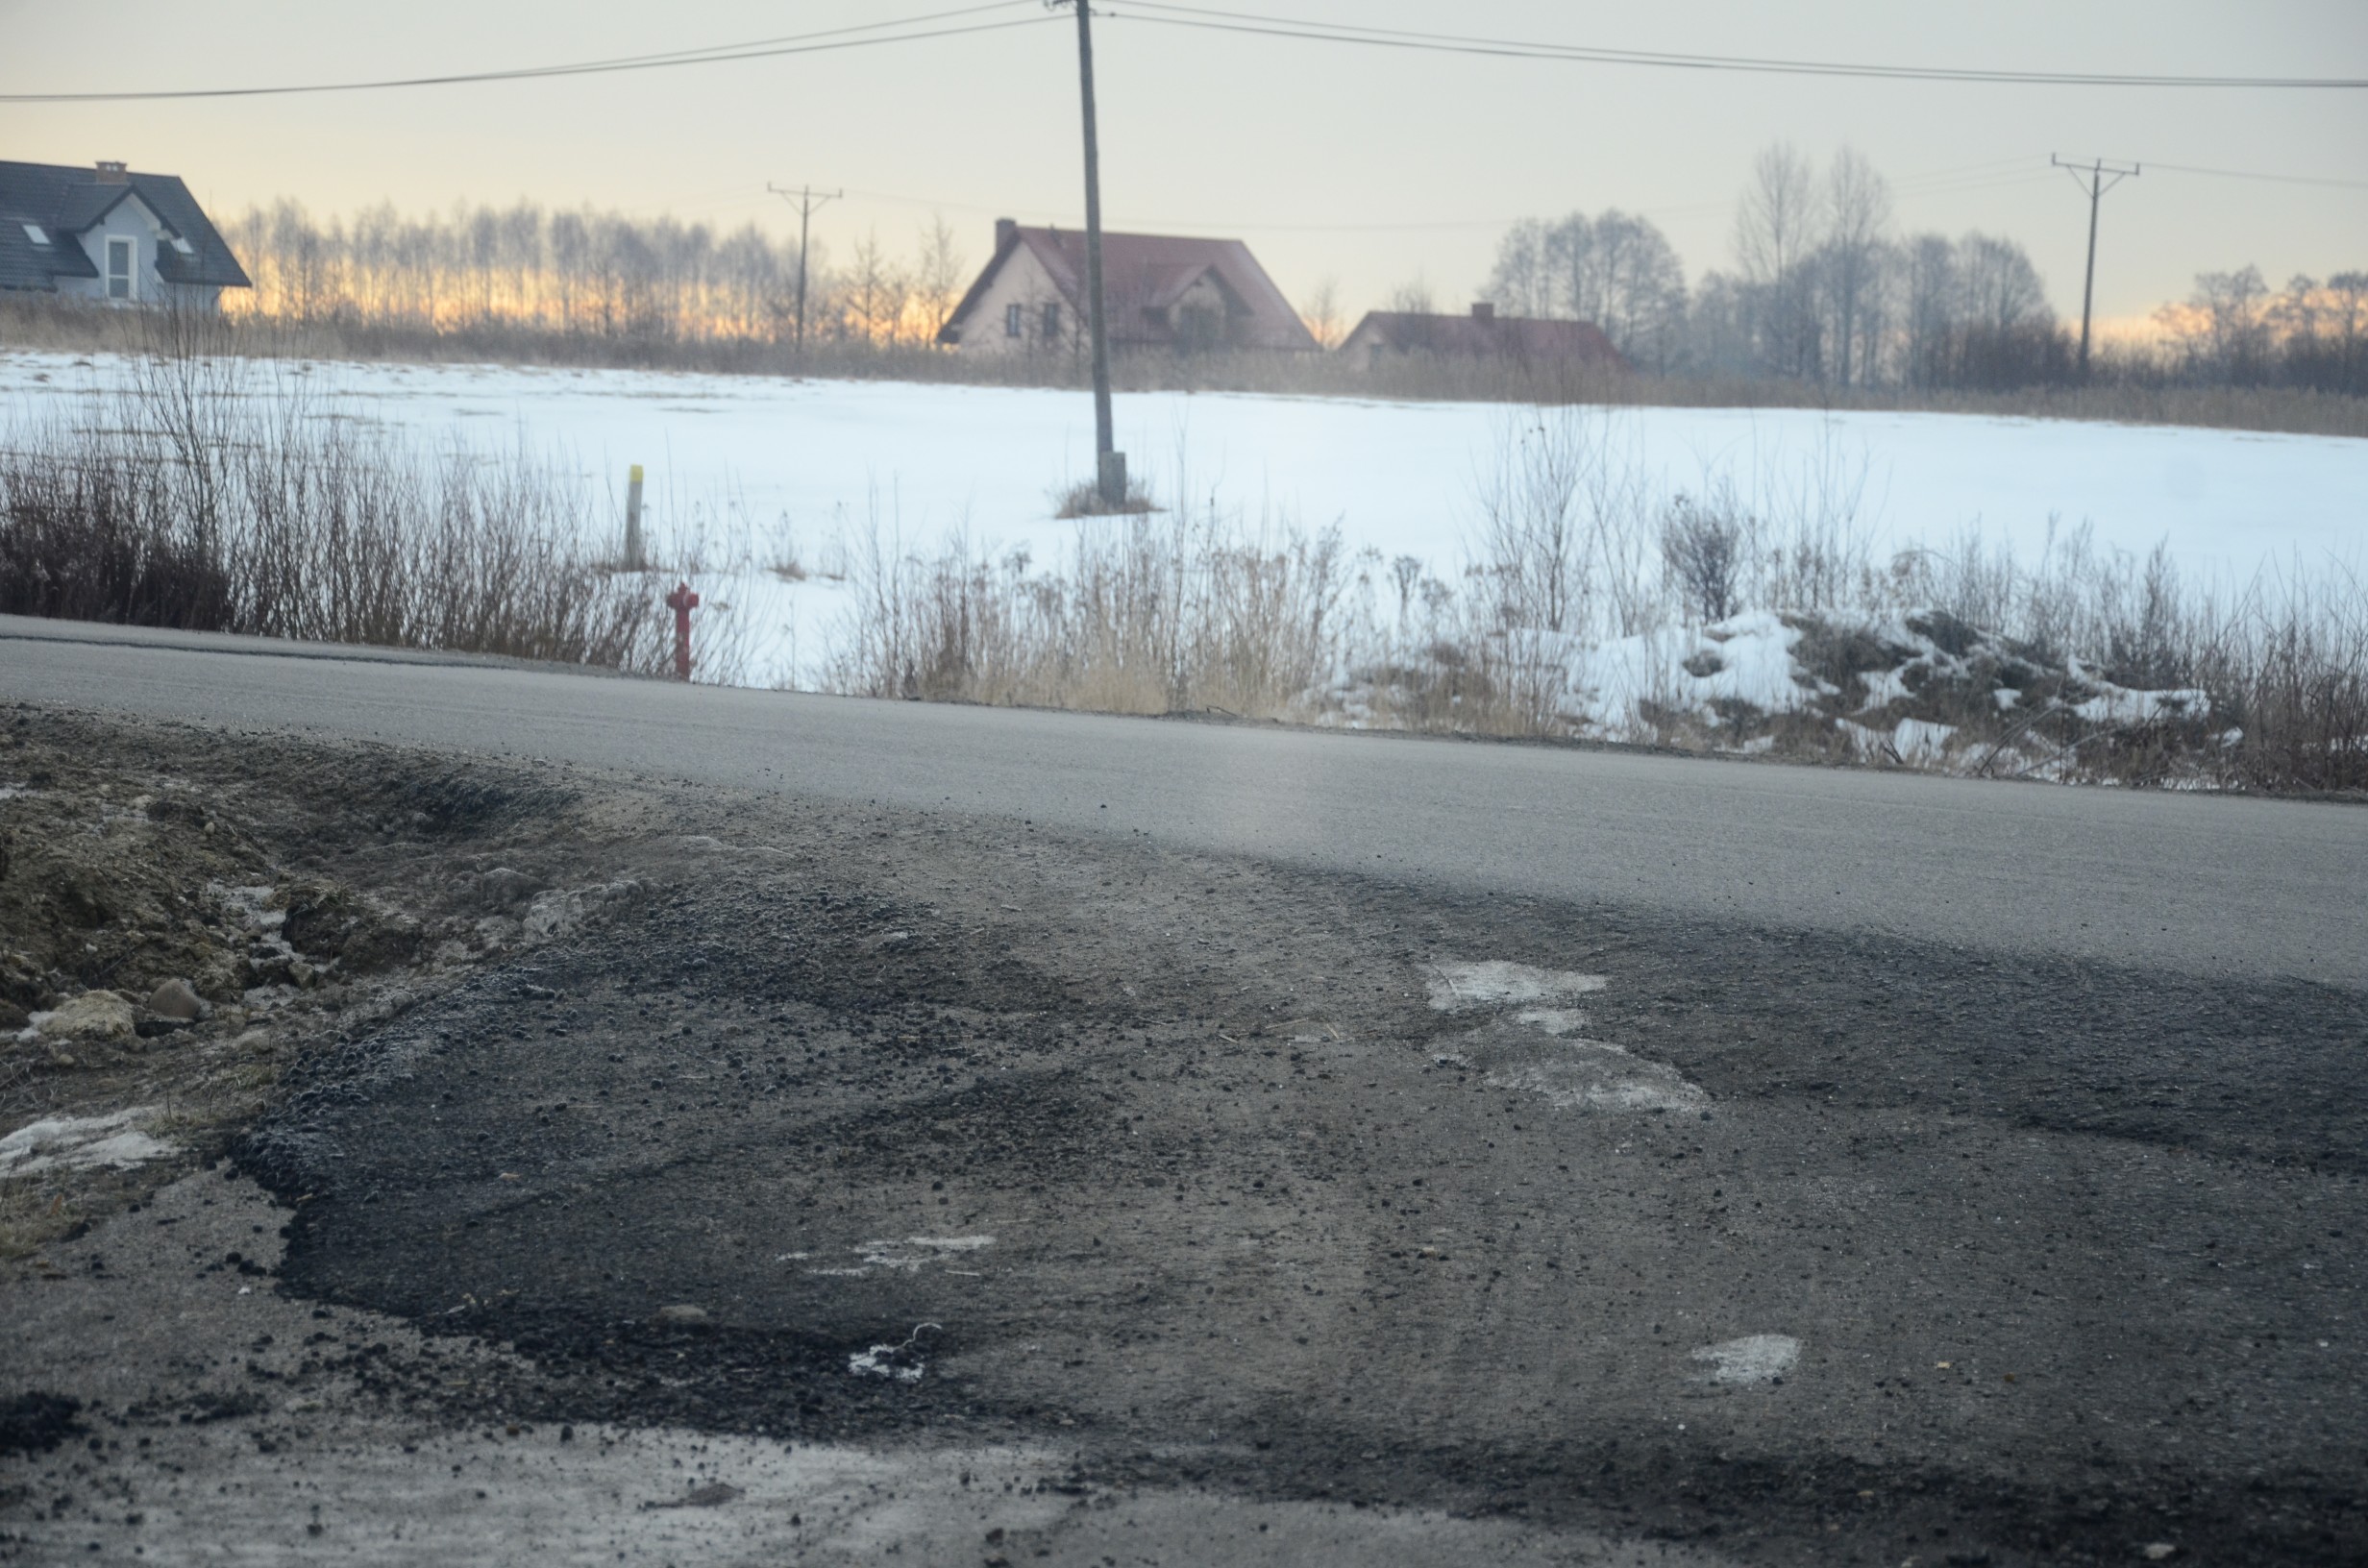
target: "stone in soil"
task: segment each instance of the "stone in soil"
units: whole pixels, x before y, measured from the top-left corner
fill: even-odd
[[[150,995],[146,1004],[147,1010],[158,1017],[185,1021],[194,1021],[206,1016],[210,1008],[186,979],[173,978],[160,983]]]

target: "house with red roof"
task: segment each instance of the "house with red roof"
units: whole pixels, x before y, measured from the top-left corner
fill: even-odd
[[[1196,353],[1227,350],[1318,351],[1319,345],[1279,289],[1242,241],[1104,232],[1102,238],[1106,324],[1112,350]],[[965,354],[1035,354],[1083,352],[1088,317],[1084,232],[997,220],[995,252],[943,328],[938,340]]]

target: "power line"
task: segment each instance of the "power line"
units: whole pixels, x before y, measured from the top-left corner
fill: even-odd
[[[2156,162],[2149,162],[2146,167],[2183,173],[2235,179],[2337,188],[2368,190],[2368,182],[2316,177],[2294,176],[2261,172],[2240,171]]]
[[[1296,18],[1163,3],[1159,0],[1126,0],[1126,10],[1109,12],[1111,17],[1172,27],[1416,51],[1582,63],[1694,70],[1961,84],[2168,88],[2368,89],[2368,78],[2236,77],[1943,67],[1631,50],[1308,21]]]
[[[246,98],[567,78],[831,52],[1037,26],[1055,19],[1042,14],[911,32],[890,30],[1031,4],[1033,0],[996,0],[988,4],[819,32],[688,50],[540,66],[404,78],[240,87],[0,94],[0,103],[85,103]]]

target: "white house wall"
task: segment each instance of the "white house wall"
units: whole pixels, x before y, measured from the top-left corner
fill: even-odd
[[[101,222],[76,236],[101,276],[95,279],[59,279],[56,285],[61,295],[107,301],[107,250],[110,237],[131,238],[134,242],[135,304],[185,303],[210,307],[218,301],[219,289],[210,285],[177,285],[162,281],[156,270],[160,245],[170,244],[162,226],[136,193],[119,202]]]
[[[1074,346],[1078,328],[1075,313],[1036,254],[1023,243],[999,268],[962,324],[958,349],[965,355],[1065,351]],[[1047,341],[1043,335],[1043,306],[1049,302],[1061,305],[1061,331],[1058,341]],[[1005,320],[1008,307],[1016,303],[1022,306],[1022,334],[1016,339],[1005,334]]]

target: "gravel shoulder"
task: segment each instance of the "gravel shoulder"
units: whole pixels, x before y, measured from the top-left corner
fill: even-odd
[[[37,1561],[71,1538],[144,1541],[114,1481],[147,1497],[214,1476],[313,1503],[367,1559],[399,1560],[389,1531],[463,1466],[499,1528],[578,1554],[668,1556],[704,1530],[825,1560],[900,1540],[923,1560],[1095,1560],[1145,1540],[1180,1561],[1301,1560],[2096,1561],[2358,1561],[2367,1532],[2358,1318],[2368,995],[2293,979],[2255,983],[1367,880],[960,812],[862,808],[541,768],[440,762],[435,772],[506,803],[442,836],[274,829],[255,839],[271,867],[338,883],[445,937],[379,975],[402,1006],[320,1017],[253,1110],[225,1112],[222,1170],[164,1166],[0,1272],[0,1311],[35,1327],[12,1394],[80,1402],[23,1409],[21,1453],[0,1461],[0,1549]],[[423,768],[406,752],[162,730],[27,712],[100,769],[210,766],[324,802]],[[291,1503],[240,1522],[188,1502],[180,1539],[234,1541],[314,1522]],[[492,870],[536,885],[515,914],[481,909]]]

